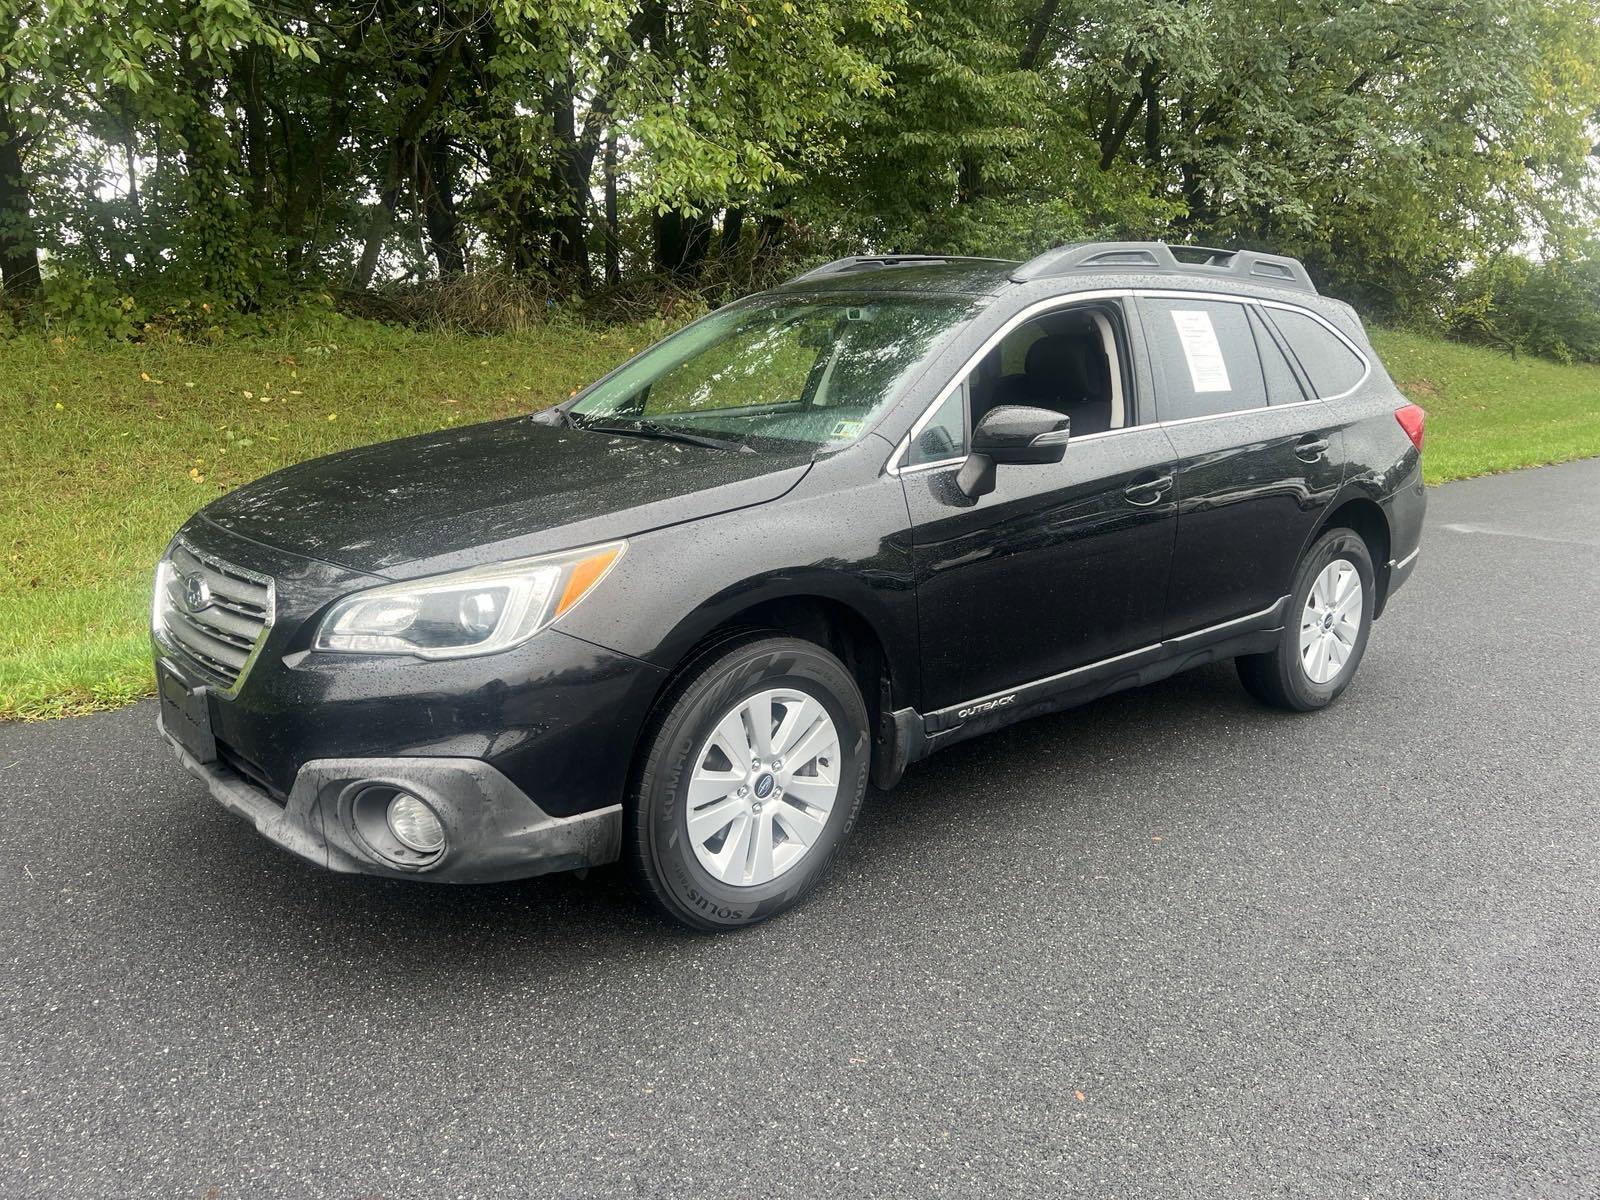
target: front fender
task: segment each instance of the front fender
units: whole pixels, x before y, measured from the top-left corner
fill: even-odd
[[[577,607],[558,626],[567,633],[671,671],[712,631],[738,622],[744,611],[775,600],[812,597],[849,607],[874,631],[883,647],[893,676],[912,696],[920,686],[915,587],[908,515],[899,480],[876,473],[852,480],[848,455],[818,464],[801,486],[784,497],[751,509],[653,531],[631,540],[627,553],[594,596]]]

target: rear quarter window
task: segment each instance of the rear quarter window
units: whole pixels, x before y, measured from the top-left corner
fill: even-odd
[[[1267,327],[1259,311],[1252,311],[1251,326],[1261,360],[1270,404],[1279,405],[1302,402],[1308,398],[1295,374],[1280,341],[1280,336]]]
[[[1289,310],[1271,309],[1265,313],[1283,336],[1319,398],[1337,396],[1349,391],[1359,383],[1367,368],[1365,361],[1325,326],[1307,315]]]

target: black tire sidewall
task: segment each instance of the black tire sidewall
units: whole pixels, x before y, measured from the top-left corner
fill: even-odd
[[[657,730],[635,797],[634,827],[640,839],[640,865],[649,875],[655,899],[674,917],[696,928],[738,928],[777,914],[800,900],[824,875],[853,824],[865,792],[870,761],[868,718],[857,684],[841,663],[819,647],[793,638],[765,638],[727,650],[701,668],[670,707]],[[751,695],[774,688],[792,688],[813,697],[827,711],[840,737],[840,790],[821,837],[801,861],[765,885],[737,888],[712,877],[698,861],[686,829],[687,779],[695,767],[695,757],[719,719]]]
[[[1321,537],[1306,555],[1298,573],[1284,624],[1283,643],[1278,654],[1280,679],[1294,707],[1307,710],[1324,707],[1340,695],[1353,679],[1362,659],[1371,632],[1376,595],[1373,564],[1365,540],[1352,530],[1338,528]],[[1339,673],[1326,683],[1317,684],[1305,673],[1300,650],[1300,623],[1310,591],[1320,573],[1335,559],[1345,559],[1357,569],[1362,589],[1362,608],[1359,632],[1354,647]]]

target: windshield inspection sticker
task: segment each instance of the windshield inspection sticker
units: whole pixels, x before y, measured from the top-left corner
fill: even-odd
[[[830,437],[835,440],[846,440],[853,439],[859,435],[862,429],[864,422],[860,420],[839,420],[834,425]]]
[[[1199,393],[1231,391],[1231,385],[1226,366],[1209,314],[1200,310],[1172,310],[1171,315],[1184,351],[1194,391]]]

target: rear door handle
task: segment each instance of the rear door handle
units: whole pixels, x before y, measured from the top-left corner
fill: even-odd
[[[1307,463],[1319,461],[1330,446],[1329,440],[1314,435],[1310,435],[1297,443],[1295,447],[1295,455]]]
[[[1157,503],[1166,492],[1172,488],[1174,480],[1170,474],[1155,479],[1131,485],[1124,489],[1124,496],[1128,503],[1137,506],[1147,506]]]

